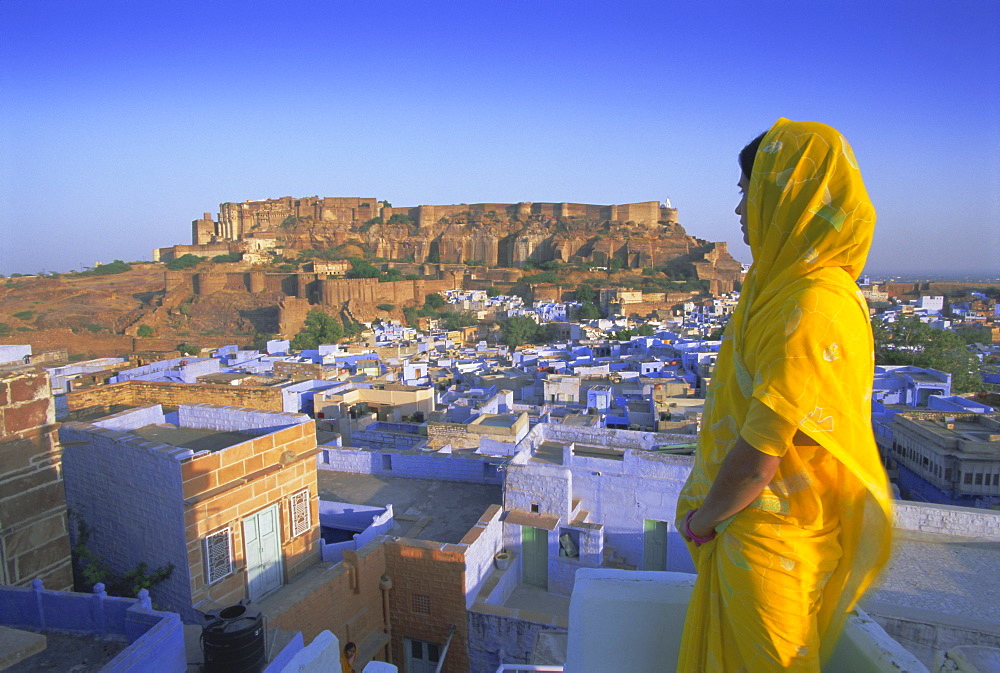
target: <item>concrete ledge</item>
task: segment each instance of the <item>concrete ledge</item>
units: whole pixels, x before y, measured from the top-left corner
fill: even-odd
[[[46,635],[0,626],[0,670],[3,670],[25,659],[45,650],[47,645]]]

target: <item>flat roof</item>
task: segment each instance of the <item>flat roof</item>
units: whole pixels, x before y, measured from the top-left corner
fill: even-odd
[[[946,535],[895,529],[892,556],[877,585],[862,600],[861,608],[877,614],[897,614],[901,611],[912,611],[911,617],[936,613],[932,623],[950,623],[968,628],[986,627],[990,633],[1000,633],[1000,584],[986,580],[995,576],[1000,563],[1000,542]]]
[[[513,426],[519,417],[517,416],[506,414],[496,415],[482,414],[479,418],[477,425],[493,427],[509,428]]]
[[[499,485],[479,484],[410,478],[377,476],[333,471],[326,469],[318,469],[319,499],[371,506],[393,505],[395,524],[392,535],[444,543],[458,544],[490,506],[502,504],[502,491]]]
[[[185,428],[170,424],[154,424],[127,431],[147,440],[196,451],[218,451],[253,439],[256,436],[248,433],[195,428]]]

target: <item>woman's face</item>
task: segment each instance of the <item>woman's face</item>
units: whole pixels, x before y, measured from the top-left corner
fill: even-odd
[[[749,179],[745,174],[741,174],[741,178],[738,182],[738,186],[741,192],[741,198],[734,212],[740,217],[741,230],[743,234],[744,243],[749,246],[749,238],[747,226],[747,218],[746,214],[747,202],[747,195],[749,188]]]

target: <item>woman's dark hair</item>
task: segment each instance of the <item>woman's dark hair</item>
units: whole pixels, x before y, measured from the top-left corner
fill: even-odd
[[[345,654],[357,649],[356,644],[353,642],[347,642],[345,646],[344,645],[344,650]]]
[[[765,131],[748,143],[739,153],[738,159],[740,167],[744,175],[749,179],[752,173],[755,158],[761,143],[767,132]]]

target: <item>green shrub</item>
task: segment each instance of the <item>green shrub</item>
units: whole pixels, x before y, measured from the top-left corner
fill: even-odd
[[[148,325],[141,325],[137,330],[137,337],[149,337],[153,336],[154,332],[153,328]]]
[[[14,313],[13,312],[12,316],[21,320],[28,321],[32,319],[35,315],[35,311],[31,310],[27,310]]]
[[[166,268],[170,270],[181,270],[187,268],[193,267],[200,263],[205,258],[189,253],[177,258],[170,260],[165,263]]]
[[[376,306],[378,307],[377,308],[383,311],[390,312],[394,310],[396,305],[392,304],[380,304]]]
[[[212,258],[212,263],[233,263],[242,261],[242,253],[236,252],[217,255]]]

